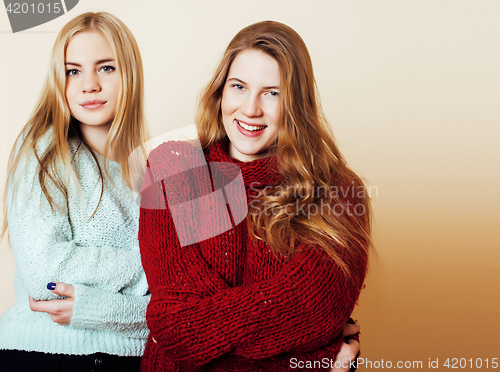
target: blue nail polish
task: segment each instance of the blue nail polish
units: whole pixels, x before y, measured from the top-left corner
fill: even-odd
[[[47,289],[52,290],[54,290],[56,287],[56,283],[50,282],[52,283],[48,283],[47,285]]]

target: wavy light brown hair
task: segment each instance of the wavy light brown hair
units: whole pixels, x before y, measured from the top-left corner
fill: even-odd
[[[89,12],[80,15],[67,23],[58,34],[53,49],[48,73],[35,109],[28,122],[24,127],[16,142],[21,144],[13,147],[9,158],[8,173],[4,196],[4,222],[2,232],[2,237],[7,229],[7,189],[13,187],[12,198],[15,193],[15,180],[14,173],[18,174],[21,161],[31,154],[35,155],[39,163],[38,178],[42,190],[52,209],[64,207],[56,205],[49,191],[50,185],[54,185],[60,192],[67,196],[70,177],[79,184],[71,163],[68,139],[78,138],[86,145],[80,134],[78,122],[72,117],[65,96],[66,77],[65,58],[66,50],[73,36],[78,33],[90,31],[101,32],[109,42],[115,55],[120,82],[120,89],[116,114],[109,131],[106,142],[107,155],[120,164],[123,179],[130,187],[130,177],[128,156],[135,148],[140,147],[149,139],[144,112],[143,64],[138,46],[132,33],[124,23],[114,16],[106,12],[93,13]],[[88,145],[87,147],[93,156],[101,176],[101,183],[109,174],[109,162],[107,158],[102,168],[94,151]],[[49,144],[43,152],[38,150],[41,139],[45,140],[49,131],[52,131]]]
[[[217,142],[227,140],[221,114],[221,105],[223,90],[231,64],[239,53],[245,50],[254,49],[268,54],[278,62],[280,69],[280,99],[281,121],[276,144],[272,147],[272,154],[276,156],[279,169],[283,177],[283,183],[260,193],[251,204],[247,219],[249,231],[255,238],[263,240],[276,252],[289,256],[297,250],[299,241],[317,246],[329,254],[349,277],[356,277],[355,272],[366,266],[368,251],[371,246],[370,239],[371,213],[369,198],[362,181],[347,165],[335,142],[331,128],[324,117],[317,92],[311,59],[307,47],[299,35],[290,27],[274,21],[264,21],[249,26],[240,31],[229,44],[213,77],[200,95],[196,123],[202,147],[207,149]]]

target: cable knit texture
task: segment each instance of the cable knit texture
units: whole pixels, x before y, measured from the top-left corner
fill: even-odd
[[[343,329],[355,305],[366,270],[365,265],[358,265],[356,283],[348,282],[338,267],[324,252],[303,243],[299,243],[299,252],[289,259],[274,253],[267,244],[249,238],[246,219],[225,233],[182,248],[176,234],[182,226],[173,222],[170,206],[192,199],[194,193],[209,193],[215,190],[197,164],[189,164],[189,158],[196,159],[195,148],[184,142],[166,142],[150,154],[148,167],[153,181],[142,193],[139,238],[143,263],[152,295],[146,316],[151,333],[142,362],[142,371],[297,371],[301,368],[291,368],[290,359],[319,361],[325,358],[333,360],[341,346]],[[227,152],[227,143],[217,143],[206,155],[207,163],[227,163],[227,181],[234,178],[234,163],[240,168],[243,176],[248,204],[264,186],[280,183],[275,158],[265,158],[246,163],[230,158]],[[190,167],[194,169],[188,177],[184,171]],[[178,174],[162,182],[165,174],[172,175]],[[319,367],[301,370],[326,370]],[[200,183],[193,186],[193,179]]]
[[[25,158],[26,167],[19,171],[15,197],[11,203],[12,188],[10,184],[8,214],[10,239],[16,262],[15,285],[15,304],[4,313],[0,320],[0,349],[12,349],[53,353],[82,355],[100,352],[123,356],[142,356],[148,331],[144,318],[149,298],[147,281],[141,265],[139,247],[137,239],[139,208],[136,201],[137,196],[122,181],[119,163],[110,162],[110,179],[105,180],[102,198],[96,211],[101,194],[101,185],[97,166],[88,150],[76,141],[70,141],[73,165],[81,185],[81,190],[70,178],[69,198],[61,194],[52,184],[48,188],[59,208],[52,210],[41,190],[37,175],[38,163],[33,153]],[[34,312],[30,310],[28,296],[38,300],[50,300],[58,297],[45,287],[50,282],[64,282],[75,286],[75,302],[70,326],[61,326],[53,322],[47,313]],[[46,138],[38,150],[42,151],[47,145]]]

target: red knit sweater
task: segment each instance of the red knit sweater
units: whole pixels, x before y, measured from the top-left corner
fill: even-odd
[[[245,220],[224,233],[182,248],[177,233],[183,226],[175,225],[168,205],[191,199],[193,178],[197,183],[198,193],[210,193],[214,186],[205,182],[203,172],[185,177],[181,173],[194,150],[190,145],[180,142],[170,142],[162,145],[151,153],[148,164],[153,183],[142,192],[139,238],[143,266],[146,273],[152,296],[147,311],[147,322],[151,332],[142,361],[142,371],[272,371],[329,370],[324,363],[334,359],[341,346],[343,329],[355,305],[366,270],[366,260],[358,267],[356,283],[347,281],[339,268],[324,252],[301,243],[300,252],[288,259],[273,253],[267,244],[249,238]],[[227,152],[227,144],[220,143],[213,146],[205,156],[208,163],[223,162],[237,164],[241,169],[249,203],[260,188],[280,182],[274,157],[246,163],[230,158]],[[292,368],[291,361],[323,361],[312,368]],[[235,176],[228,170],[228,179]]]

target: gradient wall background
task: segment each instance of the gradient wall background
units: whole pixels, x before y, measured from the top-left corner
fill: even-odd
[[[446,358],[491,358],[500,358],[499,284],[500,280],[500,216],[500,153],[498,146],[500,135],[500,1],[422,0],[327,0],[310,2],[293,0],[257,1],[224,0],[218,1],[109,1],[81,0],[79,4],[67,14],[51,22],[18,34],[12,34],[5,11],[0,9],[0,110],[1,114],[0,165],[0,183],[3,187],[7,158],[14,140],[32,111],[48,67],[50,52],[57,33],[67,21],[82,12],[104,10],[114,13],[130,27],[139,42],[145,65],[147,115],[154,135],[193,123],[196,94],[207,81],[231,37],[247,24],[266,19],[281,21],[291,26],[303,37],[311,53],[324,109],[343,151],[352,167],[373,186],[374,238],[378,254],[371,262],[371,270],[354,316],[362,326],[362,355],[372,361],[423,361],[425,370],[429,359],[439,361],[441,371]],[[13,277],[15,266],[10,249],[4,240],[0,249],[0,313],[14,302]]]

